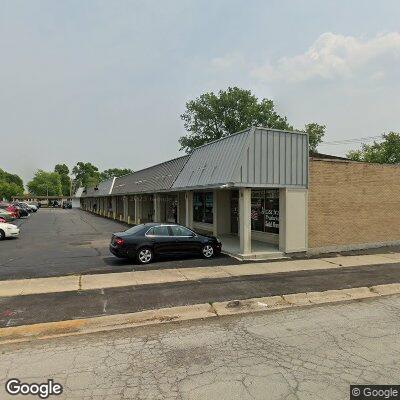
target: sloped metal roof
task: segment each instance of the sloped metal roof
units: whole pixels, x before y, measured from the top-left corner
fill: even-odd
[[[157,165],[117,178],[116,178],[112,192],[112,195],[121,194],[129,194],[162,191],[170,189],[173,183],[174,182],[189,158],[189,156],[184,156],[171,160],[167,161]]]
[[[144,193],[172,190],[191,190],[223,186],[242,187],[297,187],[306,188],[308,184],[308,135],[302,132],[285,131],[254,127],[204,145],[197,148],[189,155],[178,158],[111,180],[101,182],[97,188],[88,188],[82,197],[90,197]]]
[[[83,187],[81,187],[77,189],[73,197],[75,198],[79,198],[82,197],[84,189],[86,188]]]
[[[221,185],[255,187],[307,187],[308,181],[308,137],[305,133],[275,130],[264,128],[251,128],[246,130],[204,145],[194,150],[189,159],[171,188],[177,190],[216,187]]]
[[[173,189],[192,187],[197,187],[227,183],[232,181],[232,175],[236,167],[237,162],[249,138],[250,130],[235,134],[227,137],[199,147],[194,150],[186,164],[177,178],[173,185]]]
[[[82,197],[94,197],[105,196],[110,195],[115,181],[117,179],[114,177],[107,180],[100,182],[96,187],[92,187],[86,188],[86,192],[84,191],[82,195]]]

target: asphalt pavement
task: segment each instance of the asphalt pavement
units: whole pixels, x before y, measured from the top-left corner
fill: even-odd
[[[135,270],[194,267],[224,265],[232,265],[240,262],[224,254],[211,260],[205,260],[199,257],[164,259],[145,267],[135,264],[130,260],[118,259],[110,253],[108,247],[112,233],[129,229],[127,224],[105,218],[77,209],[47,209],[43,208],[28,217],[15,221],[21,230],[20,237],[16,239],[11,239],[0,242],[0,280],[23,279],[80,274],[123,272]]]
[[[274,400],[337,400],[350,399],[350,384],[397,384],[400,374],[400,334],[400,295],[362,301],[266,313],[173,323],[115,331],[0,346],[0,398],[13,400],[14,396],[5,394],[4,383],[11,378],[17,378],[24,382],[45,382],[50,378],[64,387],[62,399],[79,399],[118,400],[122,399],[239,400],[269,399]]]
[[[219,279],[203,279],[192,281],[147,285],[128,286],[90,290],[40,294],[0,298],[0,328],[46,322],[59,321],[135,312],[170,307],[226,301],[236,299],[244,299],[296,293],[300,293],[370,286],[400,282],[400,263],[375,265],[322,270],[314,270],[223,278]]]

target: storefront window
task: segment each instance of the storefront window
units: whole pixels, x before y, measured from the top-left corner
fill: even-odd
[[[213,192],[195,192],[193,198],[193,220],[196,222],[210,223],[211,225],[213,222]]]
[[[279,234],[279,189],[264,189],[262,190],[252,190],[251,201],[251,229],[257,231]]]

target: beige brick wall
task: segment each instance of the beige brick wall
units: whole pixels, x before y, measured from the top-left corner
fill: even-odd
[[[311,159],[309,167],[310,176],[309,189],[308,228],[308,245],[309,249],[323,248],[329,251],[337,248],[344,248],[348,246],[356,248],[363,244],[373,245],[384,244],[400,241],[400,166],[383,165],[337,161],[315,160]]]

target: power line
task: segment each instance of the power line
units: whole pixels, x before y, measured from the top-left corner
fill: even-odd
[[[383,135],[376,135],[378,136],[373,136],[365,137],[355,138],[340,140],[324,142],[321,142],[320,145],[340,145],[345,144],[362,143],[369,142],[375,140],[381,139]]]

